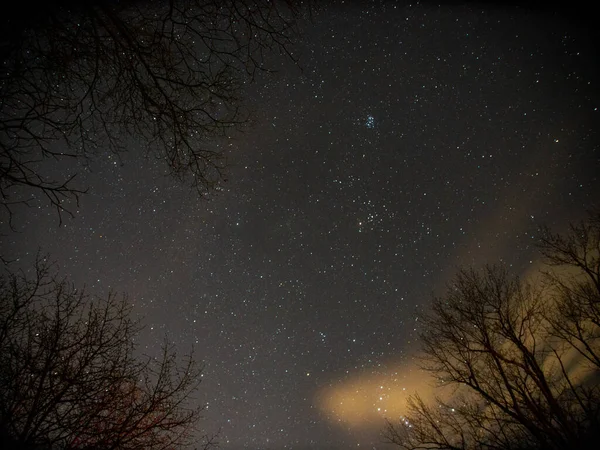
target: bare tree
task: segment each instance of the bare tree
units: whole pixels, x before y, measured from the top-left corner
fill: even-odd
[[[542,227],[539,247],[549,267],[544,273],[549,284],[553,288],[556,305],[556,312],[551,318],[553,335],[564,342],[570,349],[574,349],[595,368],[600,368],[600,243],[600,212],[590,212],[588,220],[575,224],[571,224],[566,235],[556,234],[546,227]]]
[[[38,259],[33,276],[28,277],[20,273],[8,273],[0,279],[0,428],[8,441],[22,447],[41,448],[154,449],[181,448],[198,438],[197,425],[202,407],[192,398],[201,380],[201,370],[191,355],[179,360],[173,348],[165,343],[161,356],[157,358],[136,356],[134,340],[140,329],[139,323],[131,319],[131,308],[125,299],[112,294],[105,299],[93,298],[58,277],[44,260]],[[208,437],[204,449],[213,445]]]
[[[599,263],[600,222],[597,215],[592,215],[588,221],[572,227],[566,236],[551,233],[547,228],[542,229],[540,246],[547,263],[561,269],[543,272],[544,282],[533,285],[510,275],[501,267],[485,267],[482,271],[460,270],[445,295],[434,299],[430,312],[424,315],[421,337],[423,347],[422,366],[441,384],[455,388],[453,394],[427,404],[418,397],[411,399],[407,415],[398,423],[388,422],[384,435],[387,441],[406,449],[434,448],[439,449],[533,449],[568,449],[592,447],[600,416],[599,311],[600,304]]]
[[[18,2],[23,11],[5,15],[0,28],[0,195],[3,206],[10,215],[15,203],[27,203],[29,197],[19,188],[28,187],[34,194],[42,194],[59,213],[65,212],[64,200],[77,200],[82,189],[73,184],[76,173],[66,174],[56,180],[40,172],[40,163],[47,159],[85,158],[104,146],[117,153],[125,148],[125,137],[133,138],[146,149],[146,153],[164,161],[172,175],[179,179],[186,179],[202,194],[214,188],[222,179],[226,162],[222,151],[210,141],[249,121],[241,102],[243,87],[260,70],[266,70],[265,53],[279,52],[294,60],[290,47],[296,32],[296,20],[300,11],[289,2],[264,0],[138,0],[120,1],[98,0],[91,2],[68,1],[46,2]]]

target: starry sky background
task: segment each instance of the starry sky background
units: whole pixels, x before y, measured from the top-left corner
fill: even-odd
[[[597,54],[588,29],[561,16],[483,4],[477,6],[351,2],[322,8],[304,28],[304,36],[296,49],[302,70],[281,58],[271,58],[278,73],[261,76],[247,88],[247,102],[253,113],[253,127],[213,144],[226,152],[232,165],[224,188],[206,201],[168,177],[160,161],[140,159],[135,139],[121,161],[106,151],[79,169],[81,182],[90,188],[71,219],[59,228],[56,213],[46,207],[21,210],[16,222],[19,232],[2,235],[2,253],[27,262],[40,248],[58,262],[62,274],[100,296],[112,289],[128,293],[147,326],[139,341],[144,353],[156,352],[165,334],[185,352],[192,343],[206,366],[199,400],[208,403],[204,424],[208,432],[221,428],[221,443],[224,449],[311,449],[384,448],[378,435],[385,417],[396,414],[404,394],[416,387],[426,389],[414,365],[418,328],[414,312],[427,306],[432,293],[440,293],[459,266],[503,262],[522,274],[535,262],[535,229],[543,223],[559,229],[597,203],[599,180]]]

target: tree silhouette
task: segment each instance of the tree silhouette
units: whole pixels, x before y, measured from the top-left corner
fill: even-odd
[[[423,346],[422,366],[441,384],[454,388],[452,394],[429,404],[417,396],[410,399],[408,413],[399,423],[388,422],[384,435],[387,441],[406,449],[434,448],[439,449],[560,449],[593,448],[597,441],[600,412],[600,234],[600,215],[590,214],[588,221],[572,226],[567,235],[554,234],[546,228],[541,229],[540,248],[547,265],[540,284],[527,283],[511,275],[502,267],[485,267],[482,271],[460,270],[445,295],[434,299],[431,311],[424,315],[421,337]]]
[[[10,444],[16,448],[84,448],[155,449],[178,448],[191,443],[198,438],[196,429],[202,408],[191,402],[201,380],[201,370],[190,354],[179,361],[173,348],[165,343],[160,358],[136,357],[135,337],[140,330],[139,323],[131,319],[131,307],[124,298],[111,294],[105,299],[91,297],[57,276],[43,258],[38,258],[33,276],[7,272],[0,280],[0,427],[6,448]],[[212,439],[206,436],[205,449],[212,445]]]
[[[555,314],[549,318],[552,326],[551,331],[554,337],[565,342],[569,348],[574,350],[590,364],[600,368],[600,350],[597,345],[600,335],[600,212],[591,213],[587,221],[576,224],[571,224],[567,235],[554,234],[548,227],[542,227],[539,248],[549,267],[544,273],[549,283],[555,289],[554,298],[556,305]],[[557,273],[556,268],[564,270]]]
[[[208,192],[222,180],[226,162],[223,153],[209,141],[247,123],[248,117],[241,103],[243,86],[259,71],[266,70],[265,55],[269,52],[279,52],[294,60],[290,47],[296,32],[296,21],[300,10],[283,1],[257,0],[222,0],[118,1],[100,0],[85,2],[63,0],[44,2],[16,2],[17,11],[3,16],[0,27],[0,199],[10,218],[16,203],[28,203],[32,195],[45,197],[60,214],[65,211],[65,200],[77,200],[83,190],[74,184],[75,173],[54,179],[40,171],[40,163],[46,159],[86,158],[103,147],[119,153],[125,149],[125,137],[132,137],[145,148],[146,154],[162,159],[173,177],[188,181],[201,194]]]

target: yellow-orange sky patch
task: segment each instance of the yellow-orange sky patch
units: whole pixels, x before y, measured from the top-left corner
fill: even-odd
[[[456,392],[457,385],[443,389],[439,386],[431,375],[418,367],[418,355],[410,359],[389,364],[387,370],[374,373],[365,370],[357,373],[344,380],[322,389],[316,394],[316,405],[331,422],[337,423],[349,430],[381,430],[384,425],[384,420],[388,419],[393,422],[407,414],[407,400],[411,395],[418,394],[427,404],[437,396],[448,401]],[[588,375],[580,357],[572,349],[562,355],[563,361],[567,367],[573,382],[579,383]],[[539,287],[541,295],[549,295],[548,291],[542,288],[542,278],[539,271],[544,265],[541,259],[537,259],[521,273],[521,280]],[[545,369],[556,370],[557,359],[549,356],[544,362]],[[467,390],[460,393],[471,392]],[[550,295],[548,301],[552,301]]]
[[[426,399],[433,395],[434,380],[427,373],[420,370],[415,362],[393,364],[387,372],[375,374],[361,373],[345,381],[323,389],[317,394],[316,403],[321,410],[329,420],[351,427],[381,429],[385,418],[395,420],[406,413],[406,402],[409,396],[418,393],[422,397]]]

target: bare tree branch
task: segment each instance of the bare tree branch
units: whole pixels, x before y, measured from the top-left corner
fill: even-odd
[[[30,20],[20,19],[18,12],[3,20],[0,35],[0,200],[10,216],[16,203],[28,203],[23,191],[41,192],[58,213],[66,212],[65,201],[77,199],[86,190],[75,185],[75,173],[56,181],[42,174],[39,164],[48,159],[87,158],[101,148],[108,147],[114,152],[124,152],[127,138],[132,138],[141,143],[146,155],[163,160],[172,176],[188,183],[203,196],[222,182],[227,162],[223,153],[214,142],[215,138],[226,136],[248,123],[249,116],[242,103],[244,85],[253,80],[258,71],[270,71],[265,61],[266,54],[275,52],[297,61],[291,49],[297,30],[297,19],[301,12],[289,2],[264,0],[232,0],[112,1],[99,0],[91,2],[40,2],[36,15],[27,14]]]
[[[33,276],[8,272],[0,280],[0,430],[17,444],[53,448],[92,448],[155,449],[178,448],[192,443],[197,437],[197,425],[202,409],[192,398],[201,381],[201,370],[191,354],[182,359],[178,358],[173,347],[165,343],[161,357],[141,359],[135,356],[134,336],[140,331],[140,324],[131,319],[131,307],[124,298],[111,294],[105,299],[93,298],[57,276],[44,258],[38,258]],[[204,449],[214,445],[214,438],[207,438]]]
[[[600,222],[598,214],[591,214],[588,221],[572,226],[567,235],[553,234],[546,228],[542,229],[540,248],[551,270],[543,271],[545,283],[538,287],[512,276],[502,267],[488,266],[480,271],[466,269],[460,271],[449,286],[445,295],[434,299],[430,312],[422,316],[423,329],[421,339],[423,346],[422,367],[443,384],[458,387],[461,395],[427,404],[416,396],[409,402],[409,414],[397,424],[388,421],[384,434],[386,441],[407,449],[560,449],[593,448],[597,437],[600,414],[600,262]]]

